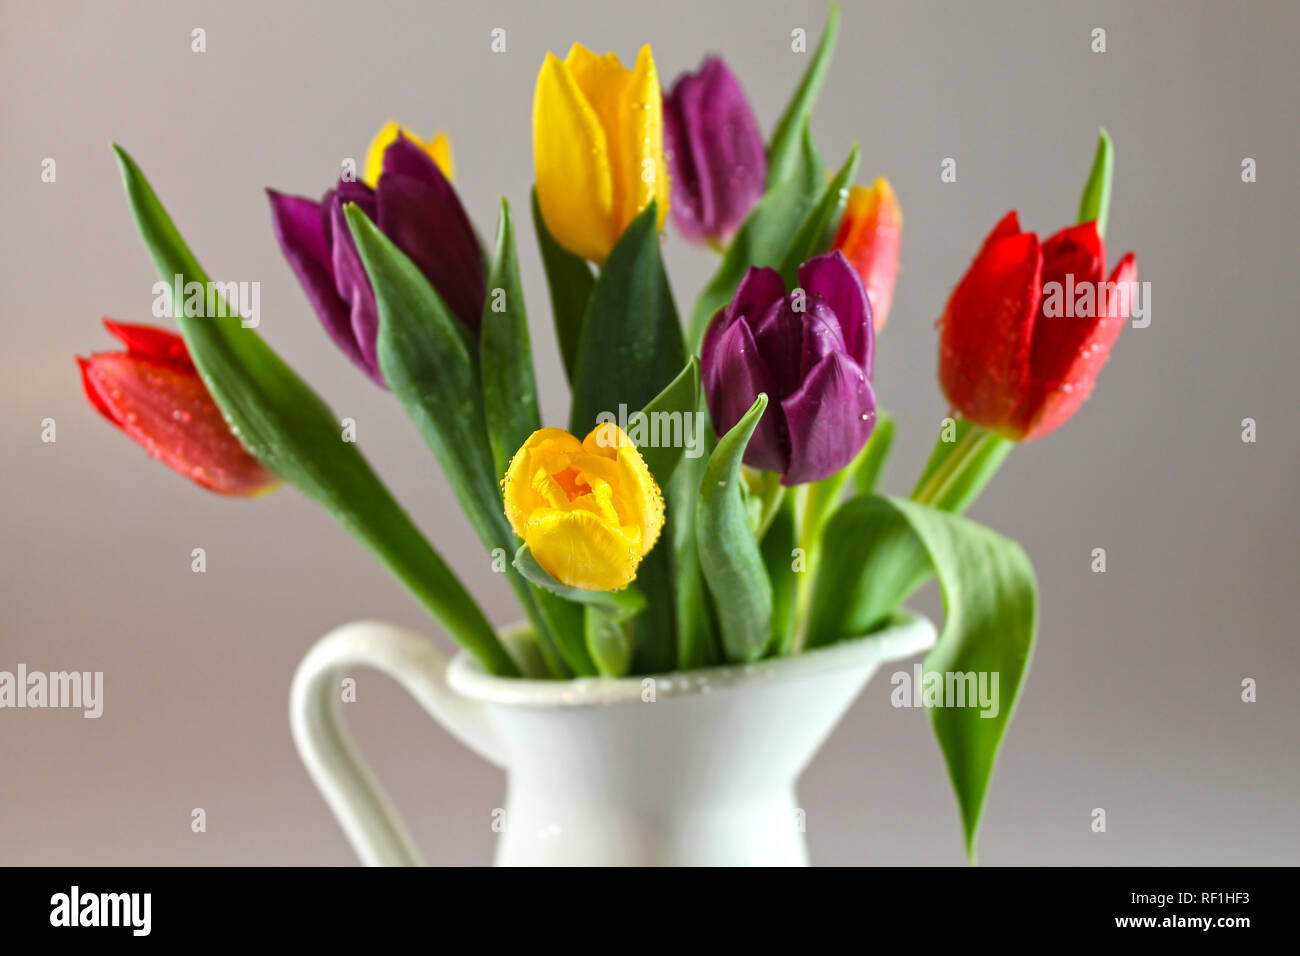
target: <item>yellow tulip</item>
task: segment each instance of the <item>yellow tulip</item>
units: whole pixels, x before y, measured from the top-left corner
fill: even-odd
[[[454,182],[454,165],[449,138],[444,132],[438,131],[427,143],[408,129],[391,120],[384,124],[372,141],[367,152],[364,174],[364,182],[373,188],[377,183],[383,168],[383,155],[388,146],[394,142],[400,134],[426,151],[449,181]]]
[[[503,480],[505,513],[515,533],[524,540],[539,565],[562,584],[587,590],[606,591],[621,589],[634,580],[640,560],[652,549],[665,523],[662,493],[639,452],[616,423],[601,423],[581,442],[563,429],[547,428],[535,431],[513,457]]]
[[[550,232],[565,249],[599,264],[603,263],[626,226],[653,200],[657,201],[658,225],[661,229],[668,210],[669,182],[663,146],[662,98],[651,50],[643,45],[633,70],[625,70],[614,53],[599,56],[577,43],[563,61],[548,52],[537,79],[533,114],[536,190],[541,213]]]

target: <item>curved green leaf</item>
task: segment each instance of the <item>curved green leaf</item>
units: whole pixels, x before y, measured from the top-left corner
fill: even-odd
[[[740,468],[744,451],[768,403],[767,395],[760,394],[751,408],[729,432],[720,439],[704,470],[697,506],[696,529],[700,563],[718,613],[723,650],[729,662],[748,662],[760,659],[770,643],[773,608],[772,589],[740,489]]]
[[[923,661],[924,684],[937,679],[942,687],[970,687],[970,678],[949,675],[972,675],[992,692],[989,699],[958,707],[953,699],[926,701],[959,803],[969,856],[974,860],[976,836],[993,767],[1028,668],[1036,633],[1037,595],[1033,568],[1020,545],[972,521],[910,501],[872,495],[853,498],[830,518],[821,546],[836,559],[822,562],[815,588],[810,634],[848,636],[864,633],[886,620],[897,606],[878,579],[891,574],[891,568],[912,566],[918,552],[935,572],[945,604],[945,621],[937,643]]]
[[[523,292],[516,255],[513,223],[509,204],[502,198],[495,252],[491,261],[487,283],[487,296],[480,331],[479,355],[487,425],[496,475],[504,475],[512,456],[541,424]]]
[[[710,666],[722,662],[713,609],[709,600],[701,568],[696,531],[696,505],[703,473],[708,461],[702,458],[683,458],[665,492],[667,501],[665,534],[671,545],[671,562],[676,630],[676,668],[687,669]],[[712,427],[706,430],[705,450],[711,449]]]
[[[838,3],[831,3],[826,24],[818,45],[795,92],[777,124],[769,144],[767,183],[768,190],[790,177],[797,162],[799,130],[807,124],[831,63],[839,32],[840,10]]]
[[[239,316],[205,317],[188,314],[184,301],[172,303],[192,359],[235,435],[253,457],[318,503],[385,564],[459,644],[466,648],[490,673],[517,674],[517,669],[474,600],[392,497],[353,443],[341,441],[338,420],[324,403],[251,328],[243,328]],[[126,191],[141,236],[165,285],[171,290],[176,274],[185,282],[208,283],[208,279],[136,163],[125,151],[115,145]]]

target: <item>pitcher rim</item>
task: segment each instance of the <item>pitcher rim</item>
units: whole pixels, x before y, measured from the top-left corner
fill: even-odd
[[[647,680],[653,680],[655,700],[715,692],[762,681],[784,681],[810,676],[840,667],[872,661],[877,664],[912,656],[932,647],[937,637],[933,622],[919,613],[904,609],[886,629],[785,657],[767,659],[748,664],[728,664],[699,669],[619,678],[586,677],[557,680],[501,677],[484,673],[470,654],[461,651],[451,662],[447,676],[449,686],[462,696],[486,703],[525,707],[599,707],[643,702]],[[530,626],[525,621],[502,628],[505,633]]]

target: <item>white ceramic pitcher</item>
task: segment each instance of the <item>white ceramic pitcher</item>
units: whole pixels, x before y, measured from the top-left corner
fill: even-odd
[[[917,654],[932,646],[936,631],[927,619],[913,615],[878,633],[788,658],[644,678],[549,681],[486,676],[464,652],[450,661],[425,638],[387,623],[359,622],[338,628],[320,640],[300,663],[291,692],[291,724],[299,753],[362,862],[372,865],[418,865],[422,861],[409,833],[347,734],[340,711],[342,678],[360,666],[377,668],[405,687],[439,723],[471,749],[508,772],[508,792],[496,856],[497,865],[807,865],[807,851],[794,786],[799,775],[880,664]]]

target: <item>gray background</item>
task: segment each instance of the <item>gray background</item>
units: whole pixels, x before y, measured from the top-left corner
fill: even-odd
[[[461,195],[481,231],[491,234],[498,193],[524,211],[531,178],[530,97],[542,55],[577,41],[630,58],[649,41],[666,82],[712,49],[726,54],[769,130],[806,62],[788,50],[791,29],[821,30],[824,3],[364,3],[6,3],[1,24],[4,342],[0,354],[3,460],[0,668],[104,670],[107,710],[97,722],[68,711],[0,711],[0,863],[352,863],[352,855],[296,758],[285,719],[288,684],[297,660],[321,633],[352,618],[378,616],[436,633],[415,603],[334,524],[291,489],[251,503],[208,495],[152,462],[83,401],[72,356],[111,347],[98,317],[148,322],[154,274],[134,232],[107,143],[118,140],[136,156],[212,274],[262,282],[262,333],[358,430],[365,452],[499,623],[518,616],[410,424],[327,340],[275,245],[262,186],[318,195],[389,115],[424,132],[440,125],[453,135]],[[1041,634],[1032,672],[991,790],[981,842],[983,863],[1298,863],[1296,505],[1295,360],[1300,339],[1295,278],[1297,6],[1279,3],[846,3],[842,41],[814,125],[828,164],[860,142],[863,178],[887,173],[905,207],[904,270],[877,359],[877,392],[901,425],[886,488],[906,492],[947,409],[935,383],[935,318],[986,231],[1010,207],[1044,235],[1071,221],[1101,122],[1118,145],[1110,260],[1133,248],[1154,295],[1151,327],[1125,330],[1089,404],[1057,435],[1015,451],[972,515],[1024,543],[1042,582]],[[870,686],[805,775],[800,792],[817,863],[961,863],[956,807],[924,714],[891,708],[883,675]],[[492,850],[491,811],[503,801],[503,777],[465,752],[382,677],[363,673],[352,725],[433,862],[484,863]],[[520,251],[548,422],[561,423],[568,412],[530,220],[520,215]],[[670,276],[684,308],[711,270],[711,256],[668,236]],[[509,53],[489,54],[489,30],[506,27]],[[1092,548],[1107,548],[1109,573],[1089,573]],[[1242,678],[1259,680],[1259,702],[1239,702]],[[1091,808],[1107,809],[1108,833],[1090,833]],[[958,182],[939,182],[942,158],[958,159]],[[1089,52],[1094,26],[1108,30],[1108,53]],[[206,28],[208,52],[190,53],[190,29]],[[191,548],[207,549],[207,574],[190,572]],[[1244,156],[1258,160],[1258,183],[1240,182]],[[57,159],[57,184],[40,182],[42,158]],[[57,419],[57,444],[40,442],[42,418]],[[1258,420],[1258,443],[1239,440],[1245,416]],[[190,833],[193,807],[207,810],[208,832]]]

